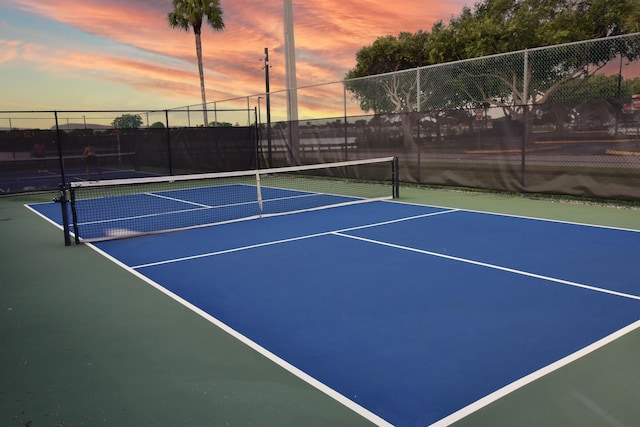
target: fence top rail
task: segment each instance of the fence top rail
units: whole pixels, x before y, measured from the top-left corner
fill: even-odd
[[[480,60],[484,60],[540,51],[556,48],[561,48],[584,44],[628,38],[640,37],[640,32],[636,33],[603,37],[599,38],[570,42],[561,44],[522,49],[521,50],[501,53],[474,58],[470,58],[429,65],[407,69],[394,71],[373,75],[349,79],[345,79],[344,82],[355,81],[379,77],[384,77],[405,72],[413,72],[421,70],[432,69],[440,67],[445,67],[458,64]]]
[[[187,112],[187,110],[179,110],[175,109],[137,109],[115,110],[103,109],[105,110],[87,110],[89,109],[81,110],[0,110],[0,114],[17,114],[15,113],[23,114],[46,113],[54,114],[61,113],[156,113],[165,112],[169,113],[182,112]],[[253,111],[253,108],[235,109],[219,109],[217,107],[214,111],[223,112]],[[200,112],[205,110],[189,109],[188,112]],[[207,111],[213,111],[213,109],[207,109]]]
[[[534,48],[529,48],[516,51],[501,53],[475,58],[471,58],[429,65],[368,76],[348,79],[343,79],[338,81],[326,82],[297,87],[296,90],[301,90],[337,84],[344,84],[350,82],[379,77],[384,77],[400,73],[429,69],[434,69],[440,67],[445,67],[466,62],[496,58],[507,56],[534,52],[554,48],[562,48],[576,45],[628,38],[640,37],[640,32],[635,33],[604,37],[565,43],[556,45],[546,46],[542,46]],[[278,90],[253,94],[231,98],[216,100],[207,103],[209,104],[220,103],[262,97],[269,95],[276,95],[289,92],[287,89]],[[189,108],[191,106],[176,107],[170,110]]]

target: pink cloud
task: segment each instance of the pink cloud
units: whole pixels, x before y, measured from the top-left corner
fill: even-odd
[[[21,41],[10,40],[6,40],[0,39],[0,64],[11,61],[17,58],[19,49],[21,44]]]
[[[158,55],[157,62],[105,55],[95,52],[69,52],[60,50],[50,55],[51,48],[38,49],[38,54],[55,63],[58,69],[89,73],[97,79],[123,82],[139,90],[193,98],[195,103],[200,99],[193,33],[170,28],[165,17],[172,7],[169,0],[93,0],[15,0],[13,4],[24,11],[63,23],[88,33]],[[464,1],[432,2],[426,3],[422,0],[369,0],[355,1],[325,0],[321,2],[300,1],[293,1],[297,58],[298,84],[304,86],[341,80],[347,71],[355,65],[355,54],[358,49],[372,43],[377,37],[404,31],[429,30],[435,20],[448,18],[460,11]],[[264,92],[263,50],[266,46],[270,50],[272,91],[284,89],[284,70],[282,1],[276,0],[257,4],[222,0],[226,29],[222,32],[203,30],[203,53],[209,101]],[[15,58],[16,51],[7,47],[0,56],[0,61]],[[184,62],[184,67],[168,64],[161,57]],[[30,60],[37,62],[46,60],[29,54]]]

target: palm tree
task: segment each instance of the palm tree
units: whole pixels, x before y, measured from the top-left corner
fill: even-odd
[[[220,31],[224,29],[223,14],[219,0],[173,0],[173,11],[169,13],[167,17],[170,26],[174,28],[178,27],[187,31],[192,27],[195,35],[196,49],[198,63],[200,82],[202,100],[204,119],[204,126],[208,125],[204,79],[202,53],[201,34],[203,18],[206,18],[210,26],[215,30]]]

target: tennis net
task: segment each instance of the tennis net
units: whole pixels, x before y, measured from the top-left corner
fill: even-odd
[[[398,196],[398,171],[396,157],[257,170],[204,174],[125,179],[93,182],[72,182],[69,187],[69,194],[73,232],[76,242],[114,239],[207,226],[217,224],[306,211],[376,200],[390,199]]]

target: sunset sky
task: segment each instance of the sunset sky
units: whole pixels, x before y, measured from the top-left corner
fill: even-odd
[[[166,15],[172,8],[172,0],[0,0],[0,72],[1,82],[0,110],[160,109],[199,104],[200,94],[193,33],[169,28]],[[325,0],[312,2],[294,0],[293,5],[298,87],[341,81],[348,70],[354,66],[356,50],[372,43],[377,37],[406,31],[429,30],[436,20],[447,21],[473,2],[461,0]],[[226,30],[217,33],[207,26],[203,31],[203,52],[208,102],[264,93],[265,81],[262,59],[265,47],[269,48],[271,91],[285,89],[283,0],[245,1],[221,0]]]

